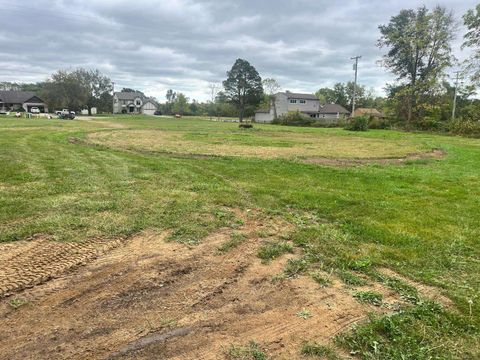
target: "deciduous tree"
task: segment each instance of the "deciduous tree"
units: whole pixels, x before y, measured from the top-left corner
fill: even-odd
[[[480,3],[474,10],[470,10],[463,16],[464,24],[468,30],[464,37],[464,42],[462,46],[463,48],[468,47],[472,49],[473,53],[466,63],[467,67],[467,71],[471,74],[471,79],[474,84],[480,85]]]
[[[281,89],[281,87],[277,80],[273,78],[267,78],[262,81],[263,87],[268,97],[268,101],[270,106],[273,106],[274,113],[274,117],[276,120],[277,116],[276,101],[276,96],[277,92]]]
[[[451,65],[453,58],[451,48],[451,44],[454,34],[454,22],[452,13],[441,7],[437,7],[430,12],[424,5],[416,10],[403,10],[397,15],[391,18],[389,24],[379,26],[381,36],[378,42],[378,47],[389,49],[383,60],[383,65],[393,72],[399,81],[403,82],[405,86],[402,91],[402,96],[408,94],[406,104],[407,111],[406,120],[409,127],[411,122],[420,115],[420,111],[430,93],[440,81],[446,67]]]

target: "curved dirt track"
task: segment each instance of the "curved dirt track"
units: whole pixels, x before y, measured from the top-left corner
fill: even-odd
[[[233,229],[224,229],[208,237],[199,245],[191,248],[181,244],[164,241],[165,234],[146,233],[133,238],[83,267],[45,283],[3,299],[0,303],[0,329],[9,329],[0,333],[0,354],[7,359],[225,359],[225,352],[232,344],[245,345],[251,340],[258,342],[270,357],[277,359],[297,359],[303,341],[329,342],[334,335],[349,328],[352,324],[363,319],[374,307],[358,303],[352,296],[352,290],[335,279],[331,287],[321,288],[308,275],[277,281],[272,280],[275,275],[281,274],[288,258],[299,254],[291,254],[269,264],[262,264],[256,256],[259,246],[265,239],[259,239],[257,233],[270,234],[269,241],[290,230],[290,225],[271,219],[260,220],[245,214],[243,227],[236,230],[245,233],[246,240],[223,255],[218,252],[218,247],[230,238]],[[51,259],[63,259],[65,252],[57,249],[58,244],[49,244],[47,240],[38,241],[10,251],[11,259],[22,259],[23,264],[34,260],[39,246],[55,253]],[[385,304],[399,302],[396,294],[375,284],[374,289],[383,293]],[[14,299],[26,304],[17,308],[11,305]],[[305,319],[297,314],[306,310],[311,316]],[[78,259],[85,255],[80,246]]]

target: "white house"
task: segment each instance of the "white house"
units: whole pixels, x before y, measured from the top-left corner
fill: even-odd
[[[333,123],[345,118],[350,114],[347,110],[341,106],[336,104],[326,104],[322,105],[319,100],[315,95],[311,94],[292,93],[292,92],[287,91],[278,93],[275,96],[275,105],[277,117],[284,115],[291,111],[298,111],[313,118],[319,119],[320,122]],[[257,111],[255,114],[255,121],[261,123],[271,123],[274,119],[274,109],[272,105],[271,108]]]
[[[139,92],[115,92],[114,97],[114,113],[142,114],[153,115],[158,109],[158,104],[152,99],[146,97],[143,93]]]

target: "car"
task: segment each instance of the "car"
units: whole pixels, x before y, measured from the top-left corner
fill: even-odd
[[[31,107],[30,112],[33,114],[38,114],[40,113],[40,109],[37,107]]]

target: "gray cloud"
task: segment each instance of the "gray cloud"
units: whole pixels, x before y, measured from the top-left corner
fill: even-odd
[[[212,0],[127,1],[63,0],[13,1],[0,0],[2,19],[0,26],[0,81],[40,81],[56,70],[80,67],[95,67],[113,79],[119,87],[135,87],[162,100],[168,88],[186,93],[190,98],[207,99],[207,82],[221,82],[237,57],[245,58],[255,66],[262,76],[277,78],[285,90],[313,92],[321,87],[351,80],[353,75],[350,57],[358,54],[363,56],[359,68],[359,82],[381,93],[383,86],[393,78],[377,64],[383,52],[374,45],[379,36],[378,25],[386,23],[403,8],[416,8],[424,3],[431,8],[439,1],[370,1],[350,0],[339,2],[320,0],[277,1],[273,0],[216,1]],[[475,0],[444,0],[442,5],[453,10],[459,22],[466,10],[477,5]],[[453,47],[458,58],[465,58],[466,54],[460,51],[461,34]]]

